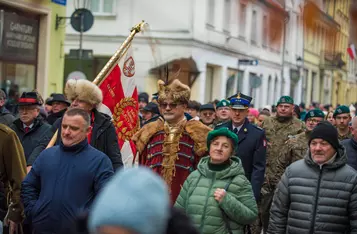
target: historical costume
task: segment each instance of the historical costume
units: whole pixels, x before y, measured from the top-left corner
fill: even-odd
[[[206,155],[207,151],[206,140],[208,133],[211,129],[203,124],[199,121],[195,120],[188,121],[182,111],[182,119],[175,124],[169,123],[161,118],[144,126],[133,138],[139,154],[139,164],[147,166],[151,168],[155,171],[160,174],[169,186],[172,202],[175,202],[178,195],[184,182],[190,173],[195,170],[201,157]],[[159,104],[165,102],[170,98],[175,104],[179,103],[186,106],[190,97],[190,88],[179,81],[175,79],[169,86],[160,80],[158,83],[159,88],[158,99]]]

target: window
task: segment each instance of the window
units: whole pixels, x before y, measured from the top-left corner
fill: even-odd
[[[263,18],[263,46],[266,47],[268,46],[268,25],[269,23],[266,15],[264,15]]]
[[[242,91],[243,81],[243,71],[231,69],[228,69],[228,78],[226,84],[226,97],[229,97],[236,94],[237,93]]]
[[[114,5],[115,1],[113,0],[90,0],[90,9],[94,14],[99,15],[114,15],[114,10],[115,6]]]
[[[253,44],[257,44],[257,12],[254,10],[253,9],[252,16],[252,20],[251,37],[251,43]]]
[[[205,103],[206,103],[213,100],[212,94],[213,92],[213,87],[214,71],[215,71],[214,67],[210,66],[206,66],[206,74],[205,91]]]
[[[212,25],[210,26],[214,26],[214,14],[215,4],[215,0],[208,0],[207,13],[207,17],[206,15],[207,20],[207,24]]]
[[[246,5],[244,4],[240,4],[240,8],[239,23],[240,27],[239,28],[239,36],[243,38],[245,38],[246,22]]]
[[[224,3],[224,16],[223,27],[224,31],[229,32],[230,32],[230,28],[231,22],[230,20],[231,14],[230,15],[231,9],[231,1],[229,0],[225,0]]]

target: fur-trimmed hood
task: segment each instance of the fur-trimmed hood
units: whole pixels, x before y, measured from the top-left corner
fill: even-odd
[[[76,99],[77,98],[80,100],[85,101],[91,104],[96,106],[101,103],[103,99],[103,95],[102,92],[98,86],[89,81],[85,80],[74,80],[72,79],[67,81],[65,88],[65,94],[67,98],[67,99],[72,101]]]

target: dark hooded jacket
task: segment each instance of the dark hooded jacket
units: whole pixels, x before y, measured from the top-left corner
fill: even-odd
[[[347,165],[347,156],[344,148],[341,145],[334,161],[320,166],[313,161],[309,152],[304,159],[298,161],[290,165],[286,170],[276,189],[270,213],[270,218],[268,232],[270,234],[306,234],[334,234],[357,233],[357,173],[353,168]]]
[[[10,112],[11,111],[7,110],[4,106],[0,108],[0,124],[5,124],[3,125],[9,126],[14,122],[15,118]]]
[[[52,135],[51,126],[43,121],[43,119],[40,115],[34,120],[33,127],[26,133],[23,127],[23,124],[19,118],[14,121],[10,127],[15,131],[23,147],[27,164],[27,166],[31,166],[40,153],[45,149],[48,144],[50,140]]]
[[[95,109],[93,110],[94,116],[94,121],[91,139],[90,141],[90,145],[104,153],[109,157],[112,163],[114,170],[116,170],[123,167],[123,164],[115,128],[109,116],[98,111]],[[61,133],[62,117],[53,124],[52,129],[52,135],[58,128],[58,135],[56,145],[59,145],[61,141]]]

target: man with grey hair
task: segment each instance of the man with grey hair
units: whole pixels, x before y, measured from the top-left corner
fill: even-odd
[[[0,89],[0,124],[3,124],[9,126],[12,124],[15,119],[15,117],[11,114],[9,110],[7,110],[5,106],[6,100],[6,95],[4,91]]]
[[[22,184],[21,195],[25,210],[26,215],[32,223],[32,233],[71,233],[73,226],[73,222],[79,214],[88,210],[97,195],[114,173],[113,167],[111,161],[105,154],[88,144],[87,135],[91,129],[90,122],[91,120],[89,114],[84,110],[77,108],[72,108],[65,113],[61,124],[61,143],[45,150],[40,154]]]
[[[52,134],[50,125],[44,122],[44,121],[40,115],[41,100],[36,92],[24,92],[18,102],[19,118],[14,121],[10,127],[14,130],[19,138],[24,149],[28,170],[37,157],[46,147],[51,138]]]
[[[346,139],[341,142],[341,143],[346,149],[347,156],[348,160],[347,159],[347,164],[354,168],[356,171],[357,169],[357,116],[355,116],[352,120],[352,124],[350,128],[352,129],[350,129],[352,136],[350,139]]]

